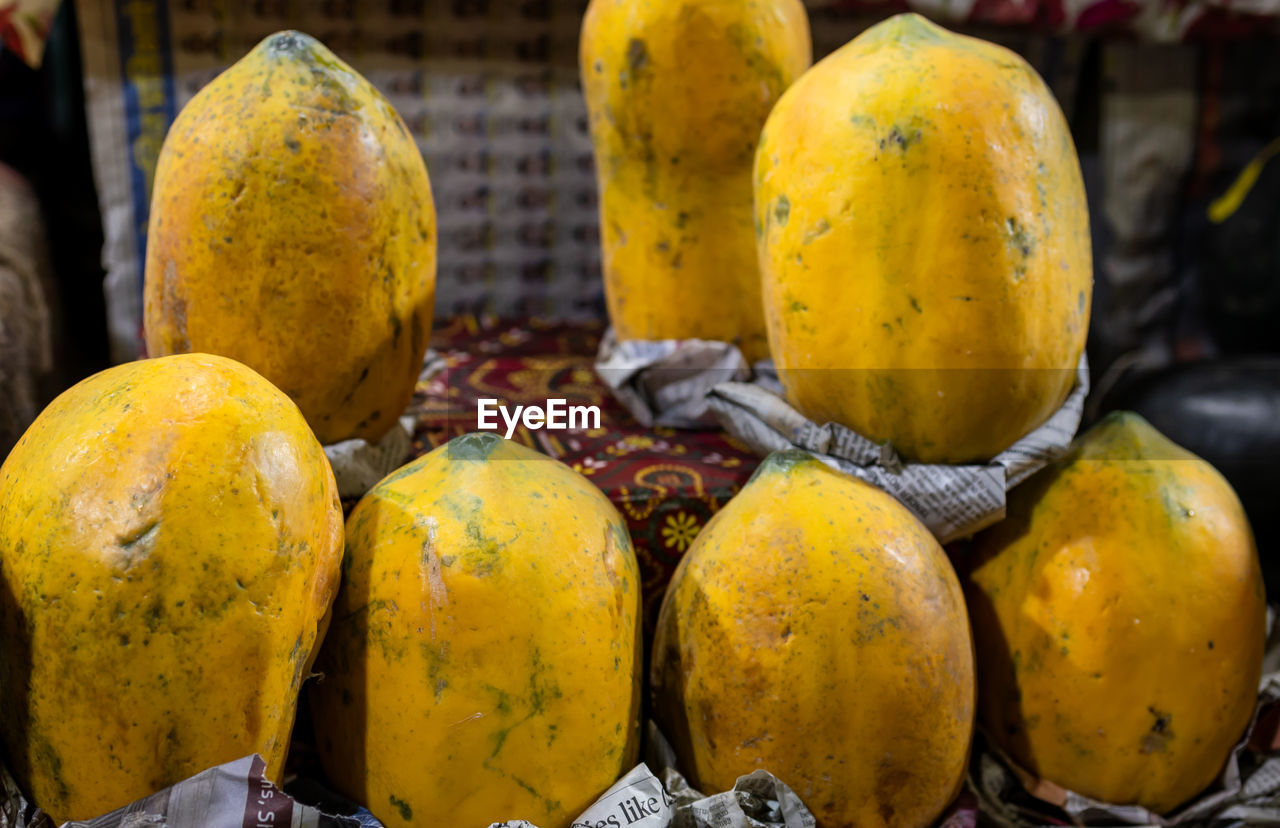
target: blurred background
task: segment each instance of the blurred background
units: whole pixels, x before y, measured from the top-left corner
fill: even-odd
[[[0,0],[0,457],[51,395],[92,372],[140,354],[142,260],[151,177],[166,129],[183,104],[205,83],[272,31],[295,27],[316,36],[378,86],[401,113],[428,161],[440,223],[437,321],[465,314],[599,322],[604,317],[591,150],[577,77],[577,35],[586,0],[172,0]],[[1089,346],[1093,383],[1088,418],[1118,404],[1141,409],[1161,430],[1223,467],[1245,499],[1269,504],[1280,459],[1280,332],[1280,0],[919,0],[866,3],[813,0],[809,4],[816,59],[891,13],[910,8],[959,30],[1002,43],[1025,56],[1050,83],[1072,126],[1091,203],[1096,292]]]

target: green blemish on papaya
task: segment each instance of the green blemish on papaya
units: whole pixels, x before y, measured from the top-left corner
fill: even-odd
[[[560,803],[549,799],[545,797],[531,785],[518,777],[512,776],[512,780],[516,782],[520,787],[536,798],[542,801],[547,810],[553,812],[560,809]]]
[[[920,142],[923,132],[918,128],[904,128],[894,124],[886,137],[880,139],[878,145],[881,150],[891,149],[895,148],[903,152],[913,145]]]
[[[788,224],[790,209],[790,203],[788,197],[784,194],[780,194],[776,201],[774,211],[774,221],[780,227],[784,227]]]
[[[409,804],[405,801],[398,798],[392,793],[389,797],[390,804],[397,809],[402,819],[406,821],[412,820],[413,816],[413,811]]]
[[[499,435],[491,432],[476,432],[460,436],[450,441],[447,445],[448,456],[451,460],[472,461],[480,461],[487,460],[494,451],[506,441]]]
[[[826,218],[822,218],[817,222],[813,228],[806,233],[802,243],[807,245],[811,243],[815,240],[827,234],[830,230],[830,224]]]
[[[1171,521],[1184,521],[1188,520],[1194,516],[1194,511],[1189,508],[1175,498],[1174,493],[1167,488],[1162,488],[1160,493],[1162,504],[1166,513],[1169,517]]]
[[[1077,304],[1078,313],[1083,314],[1085,309],[1086,301],[1085,295],[1083,291],[1078,291]]]
[[[937,43],[949,39],[963,43],[962,39],[954,36],[917,13],[900,13],[868,29],[854,40],[853,43],[892,45],[909,47],[917,43]]]
[[[646,44],[642,39],[636,38],[631,38],[628,44],[627,55],[627,62],[630,72],[634,75],[640,73],[646,68],[649,61]]]
[[[1005,222],[1005,229],[1009,245],[1025,259],[1030,257],[1034,249],[1034,240],[1031,234],[1018,221],[1015,217],[1008,217]]]
[[[856,113],[850,116],[850,122],[854,125],[860,127],[875,128],[876,124],[874,118],[866,115]]]
[[[908,295],[909,305],[918,313],[922,313],[921,307],[917,299],[913,295]]]
[[[749,479],[746,485],[749,485],[759,477],[773,473],[789,473],[795,469],[810,464],[822,464],[819,460],[808,453],[800,450],[791,449],[772,453],[763,460]]]
[[[793,312],[805,312],[809,310],[809,306],[799,300],[793,300],[788,309]]]
[[[623,525],[615,521],[611,521],[608,526],[608,530],[612,536],[616,545],[621,551],[628,552],[632,552],[632,542],[628,531]],[[627,587],[626,581],[624,582],[624,591]]]

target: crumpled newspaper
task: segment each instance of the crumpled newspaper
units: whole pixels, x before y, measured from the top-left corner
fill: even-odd
[[[578,818],[571,823],[570,828],[815,828],[817,822],[791,789],[767,771],[759,770],[738,778],[732,790],[706,797],[688,786],[682,776],[670,769],[664,770],[661,782],[643,762],[615,784]],[[488,828],[539,828],[531,823],[520,820],[492,824]]]
[[[983,818],[1003,828],[1028,828],[1061,822],[1064,817],[1079,825],[1183,826],[1196,825],[1233,826],[1254,825],[1280,825],[1280,761],[1277,722],[1263,712],[1275,713],[1280,697],[1280,643],[1273,607],[1267,612],[1270,634],[1256,708],[1249,728],[1233,750],[1225,768],[1212,786],[1170,815],[1163,816],[1136,805],[1123,806],[1097,801],[1038,778],[1020,767],[983,737],[976,740],[976,754],[970,770],[970,787],[976,793]]]
[[[1061,407],[1048,420],[985,465],[950,466],[903,462],[890,446],[872,442],[844,426],[832,423],[821,425],[809,420],[785,401],[773,381],[763,369],[754,383],[728,382],[714,386],[707,403],[728,432],[762,456],[778,450],[801,449],[837,469],[878,486],[906,505],[943,543],[971,535],[1005,517],[1005,492],[1066,451],[1079,425],[1089,385],[1087,359],[1082,355],[1077,369],[1075,385]]]
[[[302,804],[281,791],[265,777],[265,762],[259,755],[252,755],[204,771],[171,787],[105,815],[86,821],[63,822],[62,828],[143,828],[147,826],[170,828],[255,828],[259,826],[289,826],[293,828],[366,828],[380,825],[356,816],[333,816]],[[6,770],[0,767],[0,777],[4,790],[4,800],[0,805],[0,828],[54,828],[55,822],[25,799]]]
[[[378,442],[371,443],[363,439],[352,439],[324,446],[324,451],[333,470],[338,489],[339,497],[345,500],[359,498],[386,476],[403,464],[410,455],[415,419],[412,415],[404,415]]]
[[[749,366],[737,347],[727,342],[697,339],[671,340],[638,340],[618,341],[611,327],[602,338],[595,365],[598,376],[613,392],[615,396],[640,424],[647,427],[716,428],[717,420],[707,409],[708,394],[719,383],[750,378]]]
[[[596,800],[580,817],[571,823],[571,828],[815,828],[816,821],[790,788],[762,769],[739,778],[732,790],[706,797],[690,787],[674,768],[674,752],[650,722],[650,752],[663,767],[660,779],[644,762],[637,765]],[[259,828],[285,826],[292,828],[382,828],[382,824],[366,809],[351,807],[351,815],[329,814],[287,795],[265,778],[265,762],[255,754],[208,770],[151,796],[89,822],[65,822],[61,828],[142,828],[149,825],[170,828]],[[27,801],[6,769],[0,764],[0,828],[56,828],[48,816]],[[539,828],[524,819],[492,823],[491,828]],[[325,801],[343,802],[315,785],[307,787],[323,793]]]

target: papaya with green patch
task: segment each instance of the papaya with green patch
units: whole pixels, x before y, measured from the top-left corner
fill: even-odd
[[[1256,701],[1265,640],[1265,596],[1249,524],[1230,485],[1209,464],[1168,440],[1136,414],[1117,412],[1080,437],[1069,453],[1011,492],[1005,520],[976,537],[967,589],[978,652],[981,718],[993,740],[1028,771],[1086,796],[1119,804],[1139,804],[1162,814],[1202,791],[1218,775],[1250,719]]]
[[[693,0],[592,0],[584,18],[580,42],[580,74],[587,106],[598,181],[605,292],[611,324],[622,341],[697,338],[734,342],[752,362],[767,356],[752,216],[751,165],[762,124],[780,95],[811,63],[811,42],[806,12],[800,0],[734,0],[710,3]]]
[[[766,123],[754,163],[755,207],[769,346],[789,401],[812,421],[839,423],[877,442],[888,442],[906,459],[941,463],[985,462],[1042,423],[1061,406],[1072,386],[1088,328],[1092,275],[1088,214],[1080,168],[1066,120],[1049,90],[1025,60],[1003,47],[949,32],[917,15],[904,13],[874,26],[814,66],[784,93]]]
[[[273,34],[201,90],[185,106],[168,132],[157,164],[150,212],[144,286],[146,346],[151,356],[199,351],[224,355],[251,366],[295,400],[323,444],[355,437],[376,440],[393,426],[410,401],[431,330],[436,272],[436,217],[427,170],[415,142],[397,113],[374,87],[314,39],[295,31]]]
[[[308,674],[338,584],[343,525],[336,485],[327,459],[295,403],[255,372],[228,359],[197,353],[127,363],[93,375],[62,394],[38,417],[0,468],[0,730],[7,765],[26,794],[58,822],[100,816],[208,768],[256,752],[266,759],[268,777],[280,783],[301,683]]]
[[[903,506],[880,489],[834,470],[805,453],[787,452],[769,456],[749,483],[702,530],[674,573],[661,609],[652,658],[652,693],[656,718],[677,751],[681,768],[699,790],[729,790],[739,775],[765,768],[787,783],[816,816],[819,826],[924,826],[932,823],[953,799],[964,781],[974,724],[974,654],[964,601],[957,575],[933,535]]]
[[[477,433],[456,438],[388,476],[363,497],[349,517],[343,584],[317,668],[325,675],[312,691],[320,754],[328,778],[345,794],[364,804],[388,826],[488,824],[499,819],[527,819],[544,828],[565,828],[637,760],[640,667],[640,577],[625,523],[600,490],[558,461],[492,434]]]

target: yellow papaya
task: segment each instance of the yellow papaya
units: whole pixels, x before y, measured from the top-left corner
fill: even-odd
[[[329,462],[295,404],[255,372],[226,358],[204,355],[181,355],[120,365],[84,380],[55,399],[29,428],[0,469],[0,734],[7,762],[23,790],[59,822],[101,815],[218,764],[256,752],[265,757],[268,776],[279,783],[301,683],[307,674],[337,588],[342,545],[342,514]]]
[[[296,401],[322,444],[355,437],[377,439],[391,427],[407,406],[422,364],[432,320],[436,267],[436,218],[427,171],[413,138],[383,95],[317,41],[296,31],[273,34],[196,94],[182,110],[167,134],[156,168],[145,264],[145,329],[147,349],[152,356],[196,351],[226,355],[255,369]]]
[[[394,472],[365,495],[348,518],[343,583],[317,667],[325,675],[310,694],[319,728],[317,743],[327,776],[343,792],[366,806],[388,826],[483,825],[506,819],[527,819],[544,828],[564,828],[636,761],[638,744],[640,584],[636,559],[623,520],[598,488],[559,462],[488,432],[461,436]]]
[[[711,3],[688,0],[592,0],[584,18],[580,41],[580,73],[588,111],[597,172],[605,290],[610,320],[619,339],[703,338],[737,343],[750,361],[768,356],[752,225],[752,160],[762,124],[781,92],[811,64],[811,46],[807,16],[801,0],[734,0]]]
[[[1071,388],[1088,329],[1092,274],[1088,216],[1080,169],[1067,124],[1050,91],[1026,61],[1001,46],[948,32],[915,14],[903,14],[877,24],[814,66],[783,95],[766,122],[755,161],[755,206],[769,343],[788,400],[815,422],[838,422],[873,440],[890,442],[904,457],[925,462],[959,463],[988,460],[1043,422],[1060,406]]]
[[[1265,635],[1265,596],[1249,523],[1230,485],[1209,464],[1174,444],[1134,413],[1111,414],[1079,439],[1070,452],[1010,493],[1007,519],[976,537],[967,588],[978,653],[981,719],[994,741],[1030,772],[1089,797],[1166,812],[1203,790],[1218,774],[1249,721],[1257,698]]]
[[[702,790],[728,790],[738,776],[762,767],[776,775],[798,794],[824,828],[855,826],[928,826],[955,797],[964,779],[973,730],[975,682],[972,642],[960,582],[931,532],[890,495],[799,452],[781,452],[767,458],[751,480],[701,531],[675,571],[661,607],[652,657],[652,694],[656,718],[677,751],[682,768]]]

